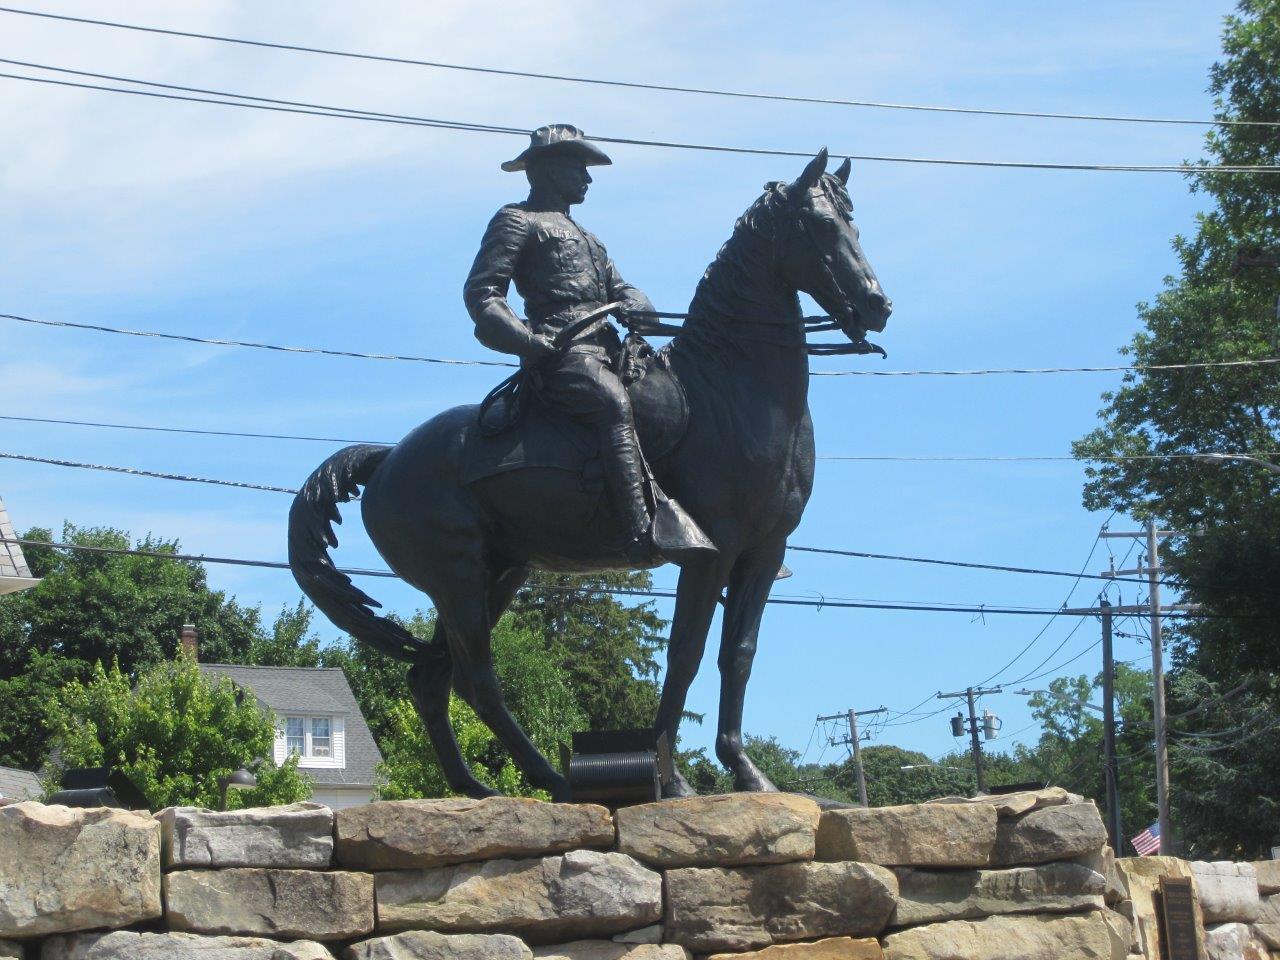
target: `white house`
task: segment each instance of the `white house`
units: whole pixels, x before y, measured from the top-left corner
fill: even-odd
[[[298,755],[298,768],[315,782],[312,800],[336,809],[367,803],[375,799],[376,769],[382,757],[342,670],[337,668],[264,667],[201,663],[200,670],[212,676],[225,676],[276,714],[276,736],[272,760],[280,766],[290,754]]]

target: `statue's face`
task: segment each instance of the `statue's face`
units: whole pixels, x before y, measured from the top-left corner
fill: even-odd
[[[528,170],[530,180],[535,186],[552,193],[569,205],[579,204],[583,202],[592,179],[585,164],[579,160],[568,157],[547,157],[529,165]]]

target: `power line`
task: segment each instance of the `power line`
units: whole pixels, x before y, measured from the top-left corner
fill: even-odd
[[[290,102],[272,98],[148,81],[134,78],[118,78],[118,82],[211,95],[198,96],[102,85],[0,72],[0,78],[71,88],[192,103],[203,103],[264,111],[422,127],[460,132],[481,133],[508,136],[528,136],[528,130],[474,122],[414,117],[340,106],[320,105],[305,108],[285,105]],[[859,161],[1005,169],[1194,174],[1280,174],[1280,165],[1140,164],[1101,164],[983,160],[848,153],[836,150],[835,154]],[[777,149],[594,135],[585,139],[601,143],[741,155],[798,158],[812,158],[812,150]],[[31,64],[33,68],[86,76],[109,76],[57,67]]]
[[[1005,117],[1209,126],[1278,126],[1276,122],[1215,119],[1210,120],[1054,112],[930,105],[752,92],[517,70],[357,52],[186,31],[0,6],[0,12],[154,34],[211,41],[261,48],[323,55],[343,58],[510,77],[653,91],[779,102]]]
[[[277,434],[269,433],[169,427],[149,425],[9,415],[0,415],[0,420],[20,422],[157,432],[190,435],[279,440],[306,441],[333,443],[373,443],[393,445],[395,441],[374,441],[363,439]]]
[[[838,608],[917,612],[983,613],[1018,615],[1043,615],[1049,611],[1026,608],[900,603],[889,603],[874,601],[826,601],[770,597],[766,602],[773,605],[818,608]],[[276,569],[290,569],[286,562],[187,554],[173,552],[87,546],[21,538],[0,538],[0,543],[14,544],[26,547],[37,547],[118,555],[135,555],[162,559]],[[641,590],[626,588],[607,588],[603,591],[616,595],[640,596],[661,599],[675,599],[675,590]],[[399,579],[391,570],[343,568],[338,571],[351,576],[367,576]],[[1220,619],[1233,619],[1232,615],[1220,614],[1187,613],[1180,616],[1206,617]]]
[[[447,359],[409,355],[372,353],[312,347],[288,346],[258,342],[112,327],[108,325],[41,319],[0,312],[0,319],[53,328],[77,329],[119,335],[180,341],[208,345],[253,348],[295,354],[318,354],[341,357],[385,361],[405,361],[457,366],[483,366],[512,368],[519,365],[503,361]],[[840,371],[810,371],[810,376],[867,376],[890,377],[917,376],[975,376],[986,375],[1133,372],[1143,373],[1203,369],[1261,367],[1280,365],[1280,356],[1245,360],[1192,362],[1179,364],[1040,368],[1000,368],[961,370],[910,370],[888,371],[864,370]],[[1101,457],[1080,459],[1143,459],[1158,455],[1135,455],[1123,458]],[[913,459],[906,457],[840,457],[839,459]],[[1055,459],[1050,457],[1030,457],[1017,459]]]
[[[887,603],[872,601],[826,601],[770,597],[767,602],[774,605],[816,608],[840,608],[900,611],[973,613],[981,609],[990,614],[1017,614],[1042,615],[1045,611],[1030,609],[985,607],[933,604]],[[215,564],[226,564],[273,569],[290,569],[286,562],[256,560],[117,548],[93,547],[18,538],[0,538],[0,542],[30,547],[47,547],[56,549],[124,555],[132,555]],[[640,596],[663,599],[675,599],[675,590],[640,590],[625,588],[608,588],[604,591],[616,595]],[[398,578],[391,570],[361,569],[340,569],[349,576],[366,576]]]
[[[1044,635],[1059,616],[1060,611],[1050,616],[1044,625],[1021,650],[1005,664],[979,683],[978,687],[983,687],[1010,668],[1029,652]],[[1082,580],[1087,576],[1087,571],[1099,544],[1102,540],[1102,531],[1114,516],[1116,511],[1114,510],[1100,529],[1079,572],[1062,604],[1064,609]]]
[[[916,556],[885,554],[859,551],[801,546],[788,546],[791,551],[869,559],[886,560],[1013,573],[1071,578],[1077,581],[1084,579],[1104,580],[1110,582],[1128,582],[1146,584],[1147,578],[1128,578],[1103,574],[1090,574],[1082,571],[1078,573],[1067,571],[920,557]]]
[[[5,452],[0,452],[0,458],[12,460],[99,471],[193,483],[197,483],[288,494],[296,494],[296,490],[286,488],[253,483],[183,475],[108,465],[97,464]]]
[[[1099,579],[1114,582],[1146,583],[1146,580],[1025,567],[815,547],[790,545],[790,551],[858,558],[895,561],[1033,575]],[[298,440],[319,440],[350,443],[392,443],[362,440],[190,429],[5,415],[0,415],[0,420],[96,427],[104,427],[187,434],[227,436],[231,437]],[[272,492],[297,493],[292,489],[251,483],[172,474],[130,468],[16,454],[0,453],[0,457],[54,465],[108,471],[140,476],[238,487]]]
[[[519,364],[500,361],[447,359],[407,355],[368,353],[325,348],[288,346],[258,342],[205,337],[152,331],[144,331],[112,327],[103,325],[40,319],[10,314],[0,314],[0,318],[23,323],[58,328],[77,329],[128,336],[173,340],[208,345],[242,347],[297,354],[318,354],[341,357],[375,360],[388,360],[462,366],[515,367]]]
[[[190,428],[0,414],[0,420],[73,426],[209,436],[332,443],[369,443],[393,445],[396,441],[229,430]],[[820,455],[815,459],[830,461],[979,462],[1058,461],[1083,462],[1107,461],[1196,460],[1204,453],[1170,454],[1122,455],[1095,457],[1055,456],[862,456]],[[1279,451],[1252,451],[1247,454],[1239,452],[1221,452],[1226,456],[1278,457]],[[811,547],[811,552],[829,552],[858,557],[880,558],[880,555],[849,551],[825,551]],[[1125,581],[1125,578],[1115,578],[1098,575],[1090,578]],[[885,556],[884,559],[915,560],[908,557]],[[1068,571],[1050,575],[1076,576]],[[1042,572],[1033,570],[1012,570],[1012,572]],[[983,569],[983,564],[970,564]],[[923,560],[919,562],[947,562]]]

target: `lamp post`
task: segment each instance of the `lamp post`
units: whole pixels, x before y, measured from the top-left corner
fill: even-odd
[[[256,777],[247,769],[241,768],[229,775],[216,778],[219,789],[219,811],[225,811],[227,807],[227,798],[228,790],[243,791],[254,789],[257,785]]]

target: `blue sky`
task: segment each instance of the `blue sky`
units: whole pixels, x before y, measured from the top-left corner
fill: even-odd
[[[367,351],[482,359],[459,294],[482,229],[497,206],[522,197],[523,179],[497,170],[521,146],[515,139],[144,100],[0,80],[1,312],[49,319]],[[316,45],[536,70],[797,94],[1035,110],[1208,117],[1207,68],[1216,57],[1224,0],[1053,4],[819,2],[792,9],[761,2],[602,6],[597,3],[271,3],[31,0],[37,9]],[[865,250],[897,308],[881,340],[891,358],[818,358],[815,369],[1108,365],[1136,328],[1135,309],[1175,267],[1168,240],[1191,228],[1198,202],[1179,175],[988,170],[857,162],[850,185]],[[507,79],[254,50],[0,15],[0,56],[174,83],[526,128],[566,120],[596,134],[784,148],[986,159],[1164,164],[1200,157],[1203,128],[982,117],[752,102]],[[500,371],[284,355],[0,324],[0,375],[7,414],[392,440],[445,406],[479,399]],[[1075,463],[824,462],[795,544],[1079,570],[1105,518],[1080,507],[1082,468]],[[818,756],[815,715],[884,705],[899,711],[989,676],[1046,626],[1043,618],[772,607],[766,615],[745,726]],[[961,378],[814,378],[811,393],[819,455],[1058,456],[1095,424],[1100,393],[1118,383],[1118,374]],[[623,273],[665,310],[683,310],[706,263],[765,181],[795,177],[800,161],[617,147],[578,217],[605,241]],[[0,461],[0,490],[17,525],[106,524],[179,539],[190,552],[282,559],[287,497]],[[163,435],[0,422],[0,450],[293,487],[331,450],[326,444]],[[1058,607],[1069,581],[792,553],[781,595]],[[1058,618],[1003,680],[1083,654],[1060,672],[1095,672],[1097,624]],[[299,595],[287,573],[211,566],[210,582],[271,615]],[[937,755],[955,747],[943,714],[886,729],[878,739]],[[1004,718],[1005,746],[1038,736],[1022,697],[1002,693],[983,703]],[[337,559],[347,565],[381,565],[352,512]],[[689,707],[715,714],[717,625]],[[425,599],[400,584],[373,580],[371,590],[391,609],[409,613]],[[1145,657],[1147,645],[1121,637],[1118,658]],[[711,724],[686,730],[692,745],[710,744]],[[1071,600],[1085,606],[1098,592],[1086,580]],[[1089,563],[1094,573],[1107,567],[1105,541]],[[670,566],[654,573],[659,587],[675,584]]]

